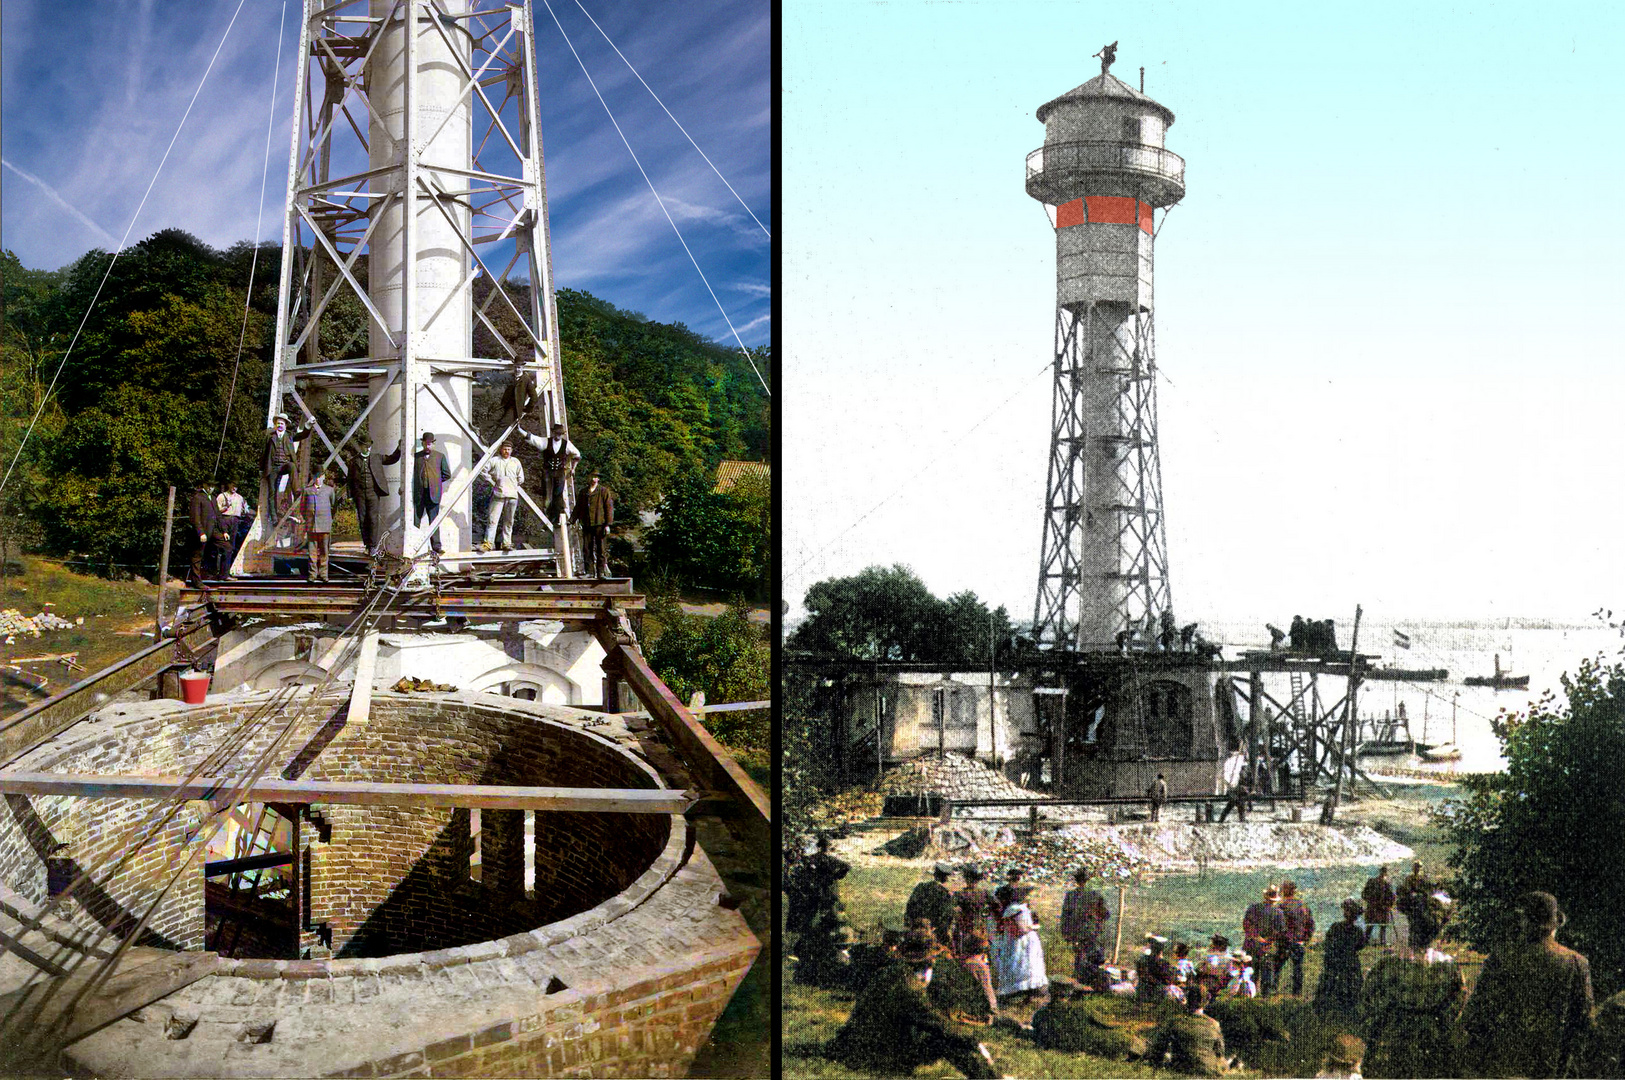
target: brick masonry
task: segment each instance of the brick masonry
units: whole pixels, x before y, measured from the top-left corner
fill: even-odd
[[[333,960],[236,960],[213,975],[76,1044],[71,1065],[97,1074],[200,1076],[682,1076],[761,947],[739,912],[717,902],[727,890],[689,823],[677,815],[537,814],[537,900],[523,896],[523,814],[482,813],[482,880],[469,881],[467,811],[327,806],[320,809],[333,828],[325,844],[308,828],[312,885],[306,918],[332,932]],[[601,715],[487,695],[375,695],[372,721],[329,754],[298,754],[342,703],[336,698],[277,716],[266,728],[288,728],[276,758],[310,778],[587,786],[660,787],[672,773],[646,733]],[[28,755],[18,767],[54,771],[185,772],[235,723],[266,705],[259,692],[191,709],[173,702],[115,706]],[[27,896],[44,898],[44,846],[65,841],[75,858],[99,866],[117,843],[116,832],[151,802],[30,798],[10,803],[0,822],[0,877]],[[198,948],[202,931],[202,874],[196,867],[181,877],[197,889],[170,893],[152,927],[170,944]],[[110,902],[132,908],[149,894],[161,868],[136,860],[109,884]],[[155,850],[176,867],[186,838],[207,820],[207,807],[191,804]],[[165,1021],[176,1014],[199,1021],[185,1039],[166,1038]],[[244,1040],[247,1027],[274,1021],[269,1042]],[[256,735],[238,758],[251,757],[270,743],[269,730]],[[98,914],[82,906],[71,913],[82,923]]]

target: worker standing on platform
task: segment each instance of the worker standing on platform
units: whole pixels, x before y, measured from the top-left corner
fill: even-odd
[[[225,487],[216,497],[215,504],[225,529],[232,542],[228,547],[225,560],[220,569],[222,574],[229,571],[230,565],[235,556],[236,539],[241,530],[242,519],[246,512],[246,499],[239,493],[236,482],[228,482]]]
[[[424,431],[420,450],[415,455],[413,498],[414,510],[414,525],[420,524],[426,516],[432,524],[439,513],[444,484],[453,478],[444,453],[435,449],[435,435]],[[437,556],[443,551],[438,525],[430,532],[430,547]]]
[[[387,455],[371,447],[369,437],[363,433],[357,437],[358,452],[348,459],[347,488],[355,507],[363,543],[369,556],[375,555],[382,541],[383,531],[379,500],[389,494],[388,480],[385,468],[399,461],[402,452],[398,445]]]
[[[494,541],[500,540],[501,551],[509,551],[512,547],[512,536],[519,491],[525,480],[523,467],[519,460],[512,456],[512,444],[505,442],[500,448],[498,457],[489,463],[485,472],[493,486],[486,534],[480,550],[490,551]]]
[[[201,583],[205,571],[204,560],[213,523],[217,513],[207,485],[200,483],[194,489],[188,506],[190,567],[187,580],[195,586]]]
[[[1147,795],[1150,802],[1150,822],[1160,822],[1160,813],[1168,798],[1168,785],[1165,774],[1159,772],[1154,780],[1147,790]]]
[[[307,550],[309,554],[309,567],[306,578],[313,582],[327,583],[329,571],[329,544],[333,523],[333,503],[334,489],[326,483],[326,474],[319,470],[304,493],[303,515],[308,525]]]
[[[608,577],[607,542],[609,532],[614,520],[614,505],[612,492],[600,483],[600,474],[596,470],[591,475],[589,488],[576,507],[573,519],[581,524],[584,542],[586,567],[598,578]]]
[[[270,502],[268,510],[279,517],[288,512],[293,500],[292,477],[297,451],[296,444],[309,437],[315,429],[311,426],[290,432],[287,415],[278,414],[274,419],[272,428],[267,432],[262,468]]]
[[[520,428],[519,433],[541,454],[543,474],[543,505],[556,528],[565,518],[568,509],[566,494],[571,475],[582,454],[567,438],[563,423],[553,423],[551,437],[545,440]]]

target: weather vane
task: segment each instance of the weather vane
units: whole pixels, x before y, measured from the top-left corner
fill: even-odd
[[[1102,64],[1102,75],[1108,74],[1110,66],[1115,62],[1116,52],[1118,43],[1116,41],[1106,46],[1099,52],[1093,55],[1101,60]]]

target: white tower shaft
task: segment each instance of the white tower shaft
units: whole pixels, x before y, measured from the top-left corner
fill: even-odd
[[[293,486],[341,457],[365,427],[376,450],[401,456],[386,472],[391,492],[381,500],[377,541],[390,553],[423,556],[433,527],[449,551],[472,547],[471,481],[514,430],[477,431],[472,411],[472,382],[482,372],[510,373],[518,356],[535,378],[541,402],[523,422],[536,433],[566,420],[549,242],[529,0],[481,10],[469,0],[305,0],[283,237],[282,266],[268,425],[281,412],[316,432],[303,446]],[[237,572],[267,573],[272,554],[295,541],[298,524],[277,513],[275,492],[262,491],[259,516]],[[423,433],[431,431],[452,472],[433,517],[414,514],[413,463]],[[561,576],[574,571],[569,531],[522,492],[522,504],[552,529]],[[475,325],[489,330],[496,355],[474,355]]]

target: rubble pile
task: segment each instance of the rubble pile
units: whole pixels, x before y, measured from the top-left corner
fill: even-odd
[[[448,684],[437,684],[431,680],[408,677],[403,677],[391,687],[392,691],[404,693],[409,692],[453,692],[457,690],[455,686]]]
[[[19,635],[40,636],[42,632],[73,628],[76,623],[47,611],[43,611],[31,617],[23,615],[18,609],[6,609],[0,612],[0,633],[10,638]]]
[[[951,753],[944,757],[926,756],[905,763],[885,775],[879,786],[883,795],[938,795],[956,799],[1041,799],[1046,797],[1011,782],[997,771],[968,756]]]
[[[1153,864],[1184,869],[1221,864],[1228,866],[1270,865],[1293,866],[1372,864],[1410,859],[1412,850],[1365,825],[1322,826],[1317,824],[1276,821],[1253,821],[1211,825],[1168,823],[1143,823],[1113,826],[1069,825],[1062,832],[1083,839],[1111,835],[1133,854]]]

